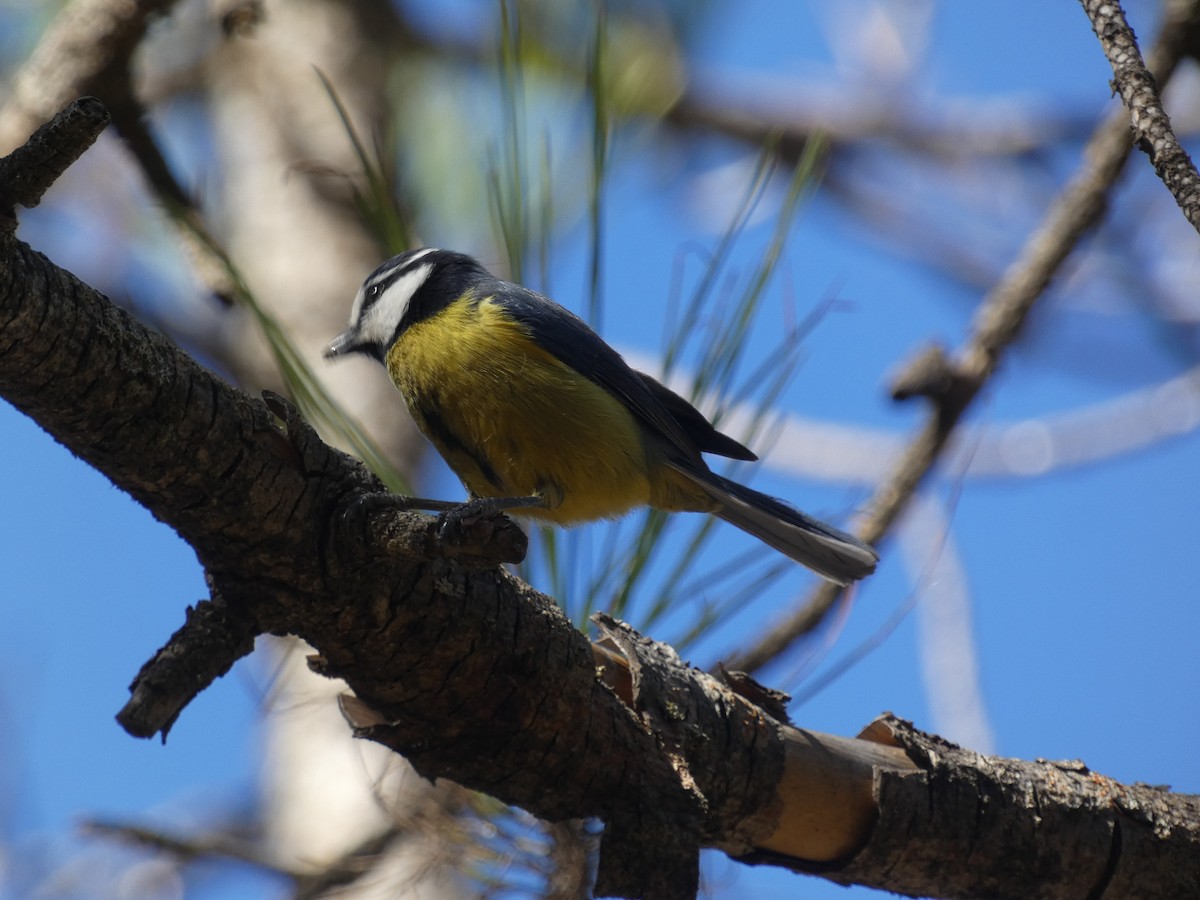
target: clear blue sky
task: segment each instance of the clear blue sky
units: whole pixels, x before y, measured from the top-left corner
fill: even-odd
[[[168,529],[0,401],[0,682],[0,822],[16,868],[77,850],[71,824],[86,815],[140,817],[182,828],[228,806],[248,804],[254,786],[263,665],[245,661],[183,713],[166,746],[130,739],[112,720],[138,667],[182,621],[183,608],[206,595],[195,556]],[[982,699],[998,753],[1025,758],[1079,758],[1104,775],[1200,793],[1200,652],[1200,610],[1192,565],[1200,532],[1200,436],[1192,429],[1144,450],[1037,478],[943,479],[934,485],[967,580]],[[807,206],[794,230],[768,318],[791,304],[804,311],[832,290],[850,302],[810,337],[804,364],[784,399],[785,408],[811,418],[860,426],[903,440],[917,421],[913,409],[893,406],[885,397],[886,375],[927,338],[959,343],[979,294],[898,253],[834,202],[821,197]],[[932,15],[918,81],[906,85],[902,98],[918,107],[971,109],[1002,97],[1077,117],[1095,117],[1111,107],[1107,66],[1078,4],[1023,0],[1009,4],[908,3]],[[1023,419],[1061,414],[1153,387],[1195,364],[1139,306],[1138,287],[1093,274],[1103,261],[1071,266],[1075,279],[1061,284],[971,418],[991,434]],[[720,147],[678,179],[623,139],[617,142],[608,201],[605,335],[621,347],[650,355],[657,345],[673,261],[687,242],[713,243],[722,225],[696,214],[697,179],[721,166],[746,161],[738,148]],[[695,43],[699,67],[717,78],[849,79],[823,28],[838,3],[717,3]],[[912,613],[882,647],[793,714],[799,725],[851,735],[884,709],[938,729],[922,672],[918,613]],[[1001,269],[1077,158],[1078,148],[1045,161],[1045,192],[1018,198],[997,178],[979,251]],[[873,633],[915,590],[891,542],[879,574],[863,587],[832,659]],[[705,867],[718,896],[847,896],[841,888],[770,869],[743,869],[715,856]],[[819,485],[767,471],[754,482],[814,512],[836,516],[866,496],[865,488]],[[559,243],[553,280],[559,301],[582,310],[586,254],[582,232]],[[278,887],[239,870],[226,881],[201,881],[196,896],[269,895]],[[23,235],[58,260],[62,213],[50,206]],[[1196,240],[1180,219],[1172,234],[1184,267],[1195,266]],[[1127,10],[1144,42],[1153,34],[1151,3],[1129,3]],[[746,234],[741,257],[750,261],[770,235],[766,224]],[[1146,160],[1138,155],[1136,184],[1154,194]],[[104,852],[92,851],[93,873],[113,864]],[[782,611],[793,595],[782,591],[767,602]],[[772,336],[768,326],[753,336],[765,351]],[[767,673],[787,684],[789,664]]]

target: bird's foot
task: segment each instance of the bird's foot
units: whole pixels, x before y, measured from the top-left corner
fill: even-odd
[[[464,503],[458,504],[444,510],[437,517],[437,537],[442,543],[461,544],[466,540],[469,532],[476,530],[479,522],[485,519],[499,521],[505,519],[502,512],[488,498],[475,498]]]

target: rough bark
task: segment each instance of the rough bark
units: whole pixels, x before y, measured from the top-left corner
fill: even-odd
[[[1172,794],[1167,788],[1144,785],[1123,785],[1088,768],[1081,760],[1026,761],[981,755],[915,729],[910,723],[885,715],[862,736],[899,745],[917,766],[916,772],[878,766],[874,790],[879,816],[869,842],[849,860],[823,867],[797,866],[772,854],[756,854],[745,862],[772,862],[815,872],[842,884],[871,884],[902,895],[956,898],[1200,897],[1200,796]]]
[[[697,852],[702,846],[904,893],[945,896],[1186,896],[1200,891],[1200,801],[1158,789],[1119,785],[1078,765],[986,759],[888,719],[868,735],[873,746],[893,744],[905,762],[866,753],[875,809],[847,857],[816,864],[798,859],[779,827],[798,775],[788,764],[788,742],[808,740],[751,701],[679,660],[673,652],[608,619],[601,622],[629,669],[627,692],[598,677],[591,646],[554,604],[495,565],[524,553],[523,535],[507,522],[479,521],[461,544],[442,544],[430,518],[399,508],[394,500],[366,502],[381,486],[359,463],[325,445],[280,397],[264,403],[230,387],[98,294],[14,238],[10,209],[0,219],[0,393],[190,542],[206,570],[213,593],[139,675],[121,721],[134,735],[164,734],[187,702],[249,650],[258,633],[297,634],[317,648],[314,669],[344,678],[356,694],[342,705],[356,733],[397,750],[427,777],[448,777],[552,820],[597,817],[606,822],[598,873],[601,889],[629,896],[683,898],[695,894]],[[70,159],[69,138],[88,140],[97,120],[84,105],[43,133],[27,153],[0,163],[3,202],[40,197],[39,184],[18,183],[15,167],[53,177],[47,147]]]
[[[1155,75],[1143,60],[1133,30],[1129,27],[1120,3],[1113,0],[1080,0],[1114,72],[1113,86],[1129,111],[1130,125],[1138,146],[1148,157],[1160,178],[1175,198],[1182,212],[1194,228],[1200,229],[1200,176],[1189,155],[1176,138],[1159,92]],[[1195,29],[1186,29],[1179,39],[1184,48],[1194,54]],[[1187,0],[1174,0],[1170,13],[1195,7]],[[1168,24],[1172,23],[1175,16],[1168,16]]]

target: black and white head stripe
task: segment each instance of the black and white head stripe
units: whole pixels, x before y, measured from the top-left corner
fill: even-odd
[[[361,343],[383,345],[389,343],[400,322],[404,319],[413,296],[428,279],[434,268],[433,261],[425,259],[438,251],[431,247],[401,254],[390,259],[373,272],[365,281],[355,299],[351,314],[350,323]]]
[[[383,360],[388,349],[402,333],[415,323],[436,314],[457,300],[464,298],[481,298],[501,284],[470,256],[430,247],[402,253],[385,262],[366,279],[354,300],[349,328],[327,348],[326,356],[334,357],[353,352],[363,352]]]

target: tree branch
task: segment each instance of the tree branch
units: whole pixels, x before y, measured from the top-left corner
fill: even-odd
[[[6,150],[19,144],[38,126],[80,95],[92,95],[107,103],[112,99],[113,80],[126,78],[131,58],[154,18],[167,12],[178,0],[73,0],[64,9],[40,41],[34,54],[14,78],[13,87],[0,114],[0,149]]]
[[[917,766],[915,773],[880,767],[873,791],[881,813],[869,841],[851,861],[831,867],[797,866],[767,853],[754,855],[748,862],[771,862],[818,873],[841,884],[867,884],[910,896],[934,895],[945,898],[1010,897],[1072,898],[1083,897],[1179,897],[1200,895],[1200,796],[1172,794],[1165,789],[1144,785],[1123,785],[1089,769],[1081,760],[1028,762],[982,755],[921,732],[899,719],[886,715],[868,727],[862,736],[901,747]]]
[[[1160,178],[1175,198],[1180,208],[1193,227],[1200,231],[1200,175],[1192,161],[1175,136],[1158,90],[1155,77],[1144,63],[1134,34],[1127,22],[1119,0],[1080,0],[1114,72],[1114,84],[1129,112],[1130,122],[1138,147],[1146,153]],[[1176,9],[1191,7],[1191,3],[1175,2]],[[1176,41],[1190,41],[1186,34],[1174,36]]]
[[[21,139],[27,130],[79,94],[93,94],[106,105],[117,131],[145,178],[148,186],[170,215],[182,243],[197,272],[214,297],[228,304],[235,294],[231,277],[212,249],[213,240],[193,199],[174,176],[150,130],[145,110],[134,89],[133,58],[154,18],[169,12],[177,0],[142,0],[132,3],[109,0],[76,0],[60,12],[33,54],[17,73],[14,90],[0,115],[0,147]]]
[[[39,204],[44,193],[93,143],[110,121],[109,113],[99,101],[91,97],[85,97],[73,102],[36,130],[26,143],[0,161],[0,212],[7,217],[6,230],[12,231],[16,226],[15,207],[33,208]]]
[[[1041,225],[1031,235],[1016,260],[984,298],[974,319],[972,334],[953,358],[938,348],[922,350],[895,380],[892,394],[897,400],[924,395],[932,406],[923,427],[913,439],[890,476],[875,492],[857,534],[871,545],[879,543],[936,464],[960,420],[997,370],[1005,350],[1015,341],[1031,311],[1073,249],[1104,213],[1107,195],[1123,169],[1132,148],[1125,112],[1116,112],[1097,128],[1084,151],[1084,162],[1077,173],[1052,204]],[[832,609],[842,589],[825,582],[817,587],[803,604],[764,636],[758,643],[730,662],[729,667],[755,672],[788,650],[796,640],[815,629]],[[1200,29],[1200,2],[1188,0],[1170,4],[1151,56],[1151,68],[1164,85]]]
[[[600,816],[620,844],[667,842],[679,822],[704,819],[643,723],[594,675],[590,645],[551,601],[494,567],[494,557],[464,564],[462,547],[442,547],[429,516],[374,506],[358,516],[356,498],[382,489],[359,463],[323,444],[295,419],[285,435],[264,404],[230,388],[98,294],[11,237],[0,246],[0,393],[177,531],[194,549],[223,601],[266,633],[299,635],[319,650],[321,671],[342,677],[385,724],[369,736],[399,750],[426,776],[449,777],[550,819]],[[145,674],[160,668],[153,662],[140,679],[136,705],[159,716],[141,720],[137,733],[166,729],[178,711],[178,695],[161,704],[146,696],[156,687]],[[172,643],[155,660],[180,666],[185,644]],[[193,666],[211,678],[227,661],[215,667]],[[617,871],[621,860],[609,854],[607,871]]]
[[[694,897],[700,847],[875,886],[924,894],[1073,895],[1081,884],[1165,884],[1181,895],[1197,889],[1200,855],[1195,799],[1122,786],[1084,770],[983,759],[888,719],[860,741],[818,735],[786,726],[740,693],[681,662],[673,651],[606,617],[599,620],[629,677],[598,678],[592,647],[552,601],[495,566],[498,559],[518,557],[524,546],[508,523],[484,521],[462,545],[439,542],[433,520],[392,502],[363,502],[381,486],[358,462],[323,444],[280,397],[265,404],[231,388],[97,293],[0,229],[0,393],[178,532],[196,551],[214,595],[143,670],[122,720],[137,722],[136,733],[164,732],[189,699],[244,651],[253,633],[296,634],[318,649],[313,668],[345,679],[355,693],[342,706],[356,733],[400,752],[427,778],[446,777],[552,820],[598,818],[604,821],[598,888],[629,896]],[[837,820],[840,836],[816,850],[811,836]],[[1040,821],[1071,822],[1062,836],[1038,831]],[[1012,781],[1004,774],[1032,767],[1042,780]],[[1010,852],[1031,850],[1030,863],[1014,865]],[[814,810],[854,810],[851,816],[813,815]],[[962,867],[966,844],[974,864]]]

